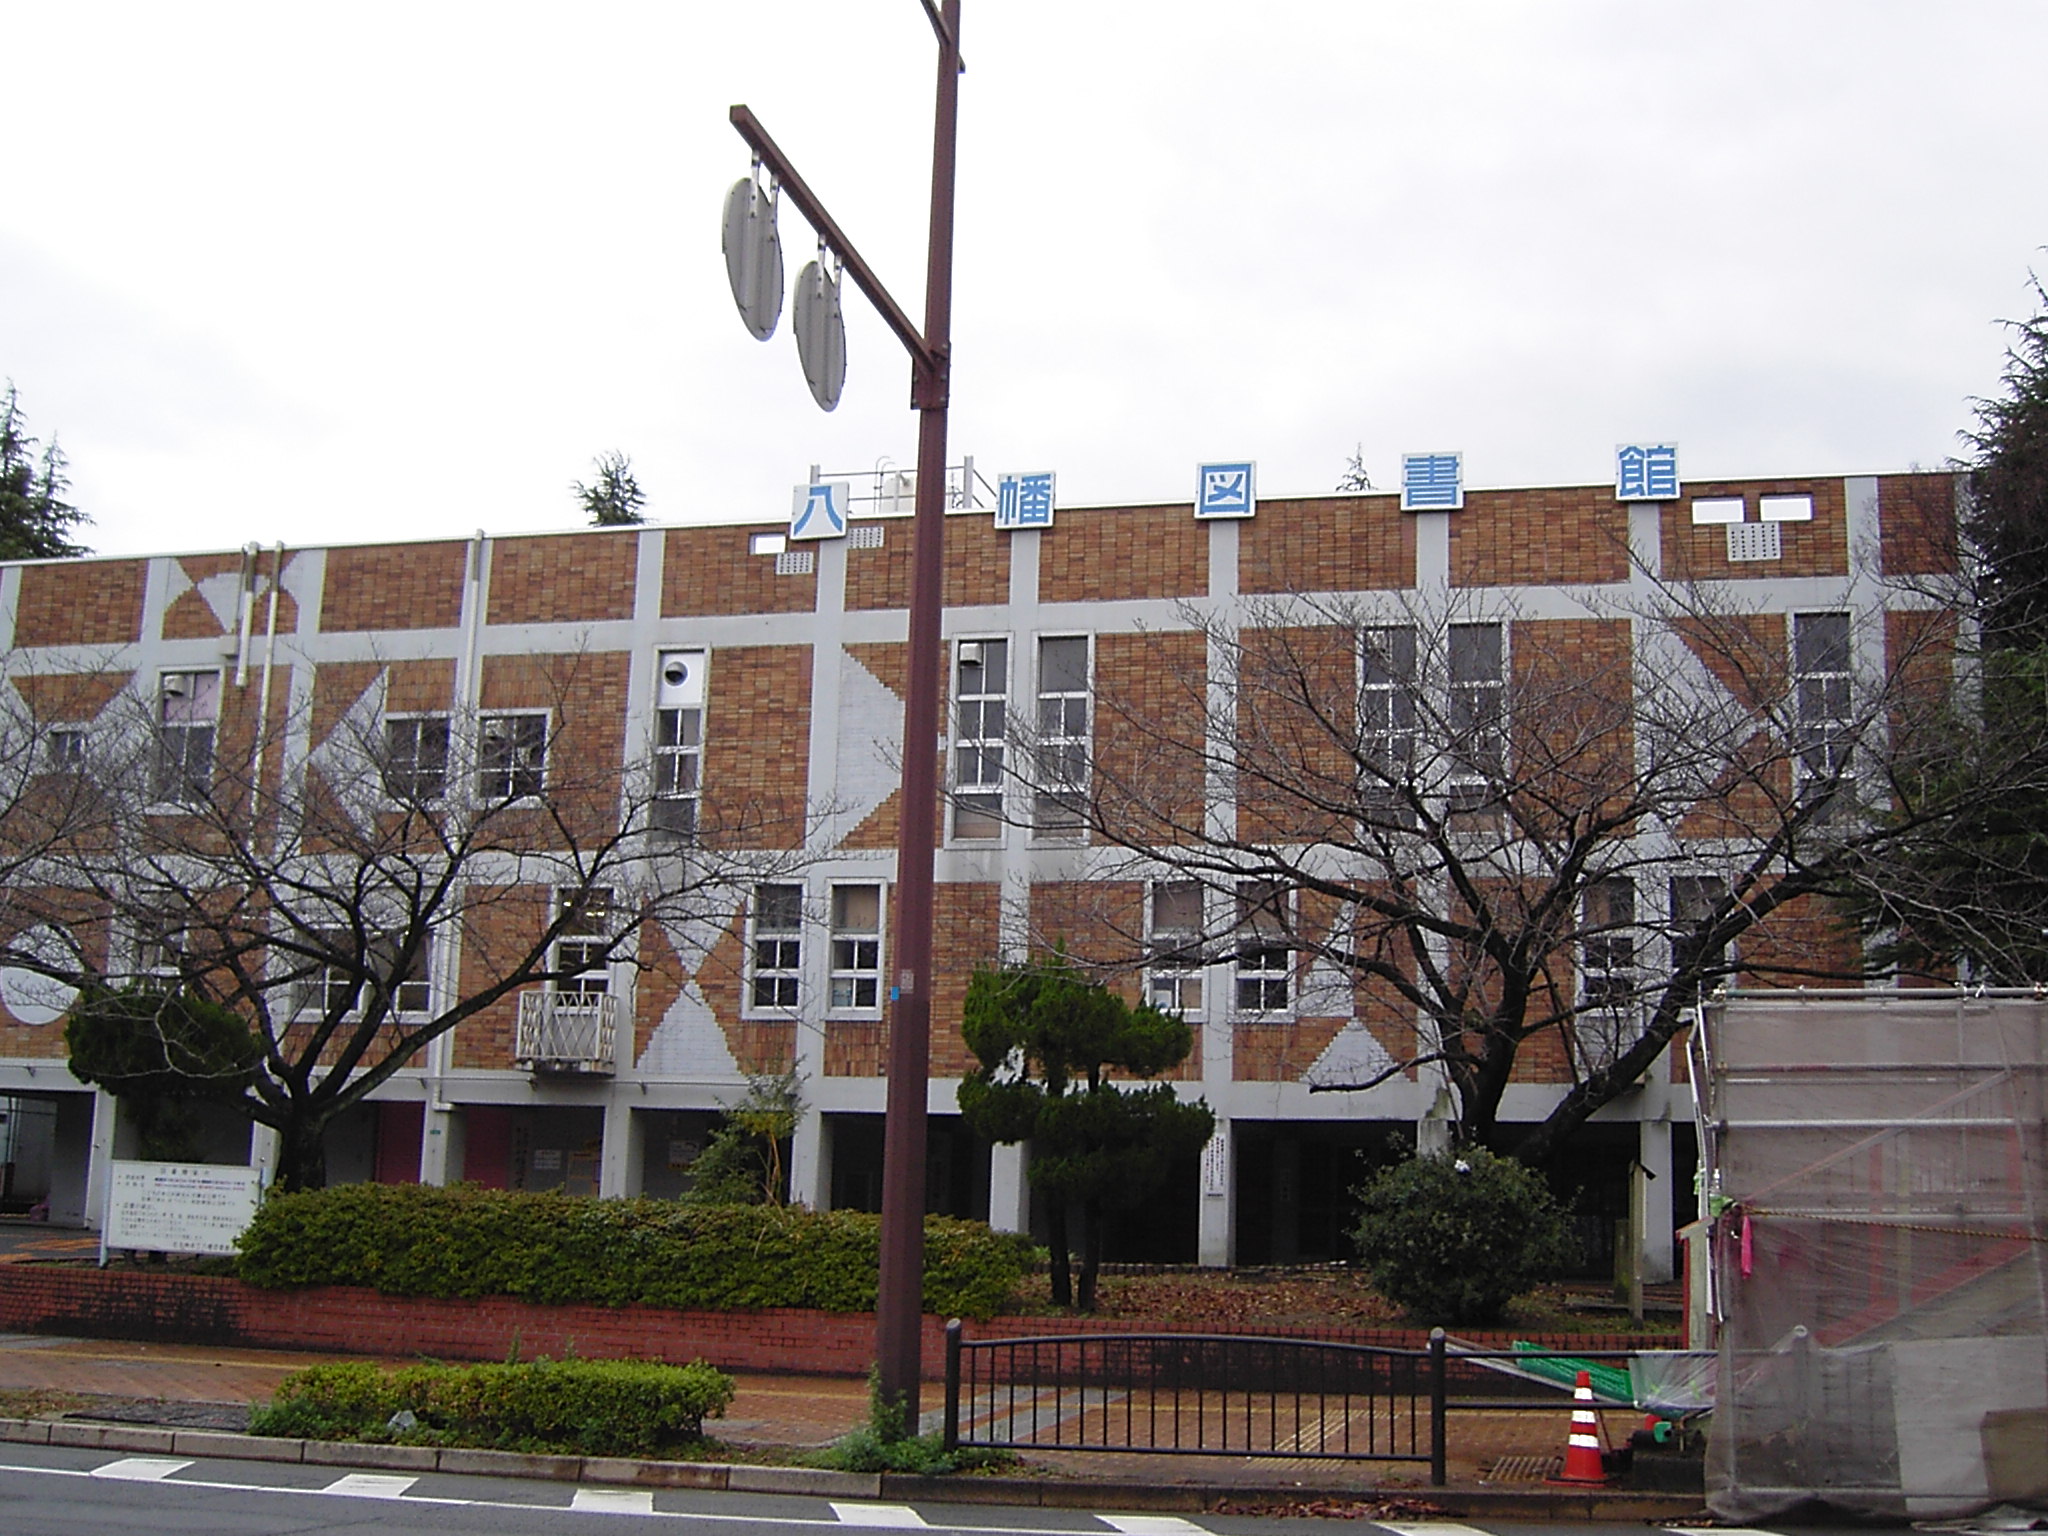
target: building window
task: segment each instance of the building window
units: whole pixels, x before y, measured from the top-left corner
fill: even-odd
[[[1498,801],[1506,764],[1506,731],[1502,625],[1491,623],[1451,625],[1448,632],[1449,716],[1451,761],[1451,809],[1476,810]]]
[[[1039,643],[1036,779],[1033,826],[1040,835],[1071,836],[1084,829],[1087,802],[1089,747],[1089,640],[1086,636],[1042,638]]]
[[[59,726],[51,729],[46,737],[44,761],[46,772],[68,776],[83,773],[86,765],[86,731],[80,726]]]
[[[799,1006],[802,956],[802,886],[794,884],[764,884],[754,887],[752,920],[750,1001],[755,1009],[793,1010]]]
[[[830,1008],[836,1011],[879,1011],[881,964],[881,886],[873,884],[835,885],[831,891],[830,932]]]
[[[480,722],[478,754],[478,796],[486,802],[500,802],[541,795],[545,787],[549,716],[544,711],[484,715]]]
[[[1793,617],[1793,658],[1797,780],[1801,798],[1824,800],[1840,787],[1849,767],[1850,709],[1850,621],[1847,613],[1804,613]]]
[[[1729,960],[1727,945],[1707,942],[1704,936],[1716,912],[1728,893],[1726,883],[1720,876],[1675,876],[1670,883],[1670,894],[1672,966],[1675,972],[1697,967],[1703,990],[1712,988],[1724,974]]]
[[[1583,898],[1580,949],[1580,982],[1581,1010],[1575,1022],[1582,1066],[1607,1067],[1634,1038],[1635,1005],[1638,991],[1635,889],[1627,877],[1606,877],[1590,883]]]
[[[384,724],[384,784],[387,797],[403,804],[417,804],[439,800],[446,788],[451,722],[446,714],[386,717]]]
[[[699,827],[703,738],[702,734],[706,653],[699,651],[663,652],[658,664],[651,820],[658,829],[685,838],[693,837]]]
[[[190,941],[183,909],[170,905],[161,905],[139,911],[134,918],[134,948],[136,981],[139,986],[153,990],[175,990],[190,968]]]
[[[1148,997],[1155,1008],[1186,1018],[1200,1018],[1203,1004],[1203,887],[1195,881],[1156,881],[1150,887]]]
[[[194,803],[206,799],[213,769],[220,694],[220,680],[218,672],[166,672],[160,679],[157,750],[152,794],[159,803]]]
[[[1276,885],[1264,881],[1243,883],[1237,891],[1238,913],[1235,961],[1236,975],[1236,1008],[1239,1013],[1276,1013],[1290,1010],[1292,991],[1291,951],[1287,942],[1287,893]]]
[[[996,839],[1002,835],[1008,674],[1006,640],[962,640],[956,645],[953,817],[953,837],[960,839]]]
[[[394,1016],[423,1016],[431,1011],[430,967],[432,944],[431,934],[426,936],[402,974],[395,974],[402,935],[371,938],[366,951],[358,956],[352,929],[322,930],[318,936],[324,950],[344,963],[315,964],[307,977],[298,984],[295,1009],[324,1018],[360,1017],[365,997],[389,981],[396,985],[388,1012]]]
[[[1368,626],[1360,635],[1360,798],[1369,816],[1404,819],[1408,803],[1404,790],[1414,767],[1418,702],[1416,683],[1416,630],[1412,625]]]
[[[609,958],[613,940],[612,891],[604,886],[584,889],[570,888],[556,891],[556,903],[562,921],[549,968],[559,973],[551,988],[556,994],[594,999],[609,992]]]

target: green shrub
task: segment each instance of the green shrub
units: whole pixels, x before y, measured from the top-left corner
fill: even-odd
[[[239,1274],[252,1284],[272,1288],[333,1284],[367,1286],[389,1294],[448,1298],[507,1293],[533,1302],[736,1309],[803,1307],[848,1313],[873,1310],[879,1266],[879,1218],[869,1214],[755,1206],[688,1206],[656,1200],[596,1200],[455,1186],[353,1184],[270,1197],[239,1241]],[[1026,1240],[970,1222],[930,1216],[926,1224],[925,1311],[984,1319],[1002,1309],[1024,1274],[1033,1251]]]
[[[461,1366],[415,1365],[388,1372],[363,1362],[315,1366],[285,1377],[271,1406],[252,1415],[251,1432],[297,1438],[399,1440],[612,1456],[656,1454],[701,1439],[704,1418],[721,1415],[734,1393],[732,1378],[700,1361],[682,1367],[635,1361],[540,1361],[523,1364]],[[389,1421],[404,1411],[417,1421],[410,1429],[393,1430]]]
[[[1379,1173],[1360,1191],[1364,1212],[1353,1234],[1357,1249],[1377,1289],[1422,1321],[1431,1324],[1496,1323],[1507,1303],[1569,1260],[1570,1250],[1564,1216],[1539,1176],[1519,1163],[1477,1149],[1415,1158]]]

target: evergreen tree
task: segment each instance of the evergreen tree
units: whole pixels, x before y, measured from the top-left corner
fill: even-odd
[[[54,437],[38,456],[38,440],[29,433],[25,417],[19,408],[15,386],[10,380],[0,401],[0,560],[70,557],[86,554],[90,550],[67,537],[73,528],[87,520],[84,514],[63,499],[69,488],[66,460]]]
[[[1145,1079],[1184,1061],[1193,1044],[1187,1023],[1143,1003],[1134,1007],[1087,978],[1061,954],[1044,963],[976,973],[969,985],[963,1011],[962,1034],[981,1065],[959,1088],[960,1109],[970,1129],[999,1143],[1030,1142],[1029,1178],[1048,1197],[1053,1299],[1060,1305],[1075,1304],[1070,1262],[1070,1215],[1079,1214],[1084,1228],[1078,1306],[1092,1311],[1107,1212],[1136,1208],[1154,1195],[1175,1160],[1198,1152],[1213,1130],[1213,1115],[1205,1102],[1183,1103],[1168,1084],[1120,1088],[1106,1077],[1112,1071]]]
[[[629,457],[615,450],[600,455],[593,463],[598,475],[592,483],[572,482],[572,488],[590,517],[592,527],[643,525],[646,519],[642,508],[646,498],[634,475]]]
[[[2007,323],[2014,338],[2008,349],[2001,396],[1976,401],[1978,428],[1964,437],[1975,453],[1970,466],[1971,511],[1966,528],[1985,561],[1987,580],[1983,617],[1987,642],[1993,650],[2040,651],[2048,647],[2048,290],[2037,275],[2031,283],[2040,308],[2031,319]]]

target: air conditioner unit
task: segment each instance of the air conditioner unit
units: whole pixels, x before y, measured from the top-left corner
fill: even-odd
[[[959,663],[964,666],[970,665],[979,666],[984,661],[983,642],[970,640],[958,642],[957,655]]]

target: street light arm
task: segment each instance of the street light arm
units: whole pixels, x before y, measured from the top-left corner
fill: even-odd
[[[841,259],[846,276],[864,293],[922,370],[943,375],[942,362],[788,160],[745,104],[731,106],[729,120],[753,151],[767,164],[784,192],[823,241]]]
[[[942,48],[952,53],[958,73],[964,74],[966,67],[964,59],[959,58],[956,39],[947,24],[935,0],[920,0]]]

